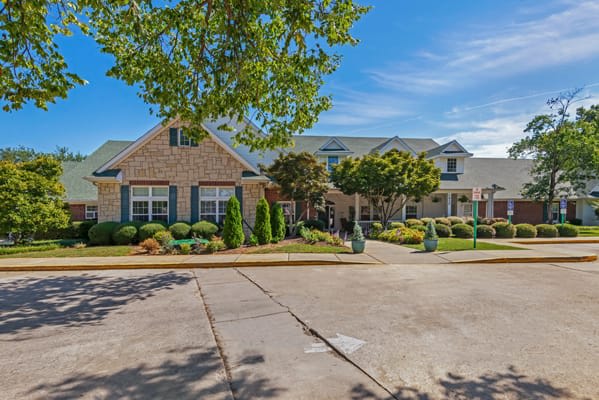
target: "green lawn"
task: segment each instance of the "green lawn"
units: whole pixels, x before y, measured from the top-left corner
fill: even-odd
[[[94,247],[74,248],[70,247],[53,249],[44,251],[26,252],[22,253],[1,255],[0,258],[32,258],[55,257],[92,257],[115,256],[126,256],[131,252],[132,248],[131,246],[92,246]]]
[[[439,238],[438,248],[437,251],[450,251],[473,250],[473,239],[447,238]],[[521,250],[523,248],[478,241],[476,250]],[[420,244],[418,245],[404,245],[404,246],[419,250],[424,250],[424,245]]]
[[[258,248],[253,250],[248,251],[248,253],[255,254],[282,253],[352,253],[352,250],[344,246],[315,245],[300,243],[295,243],[278,246]]]
[[[579,236],[582,237],[592,237],[599,236],[599,226],[579,226]]]

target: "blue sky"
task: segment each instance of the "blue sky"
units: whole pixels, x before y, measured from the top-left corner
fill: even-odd
[[[360,3],[374,5],[374,9],[356,24],[353,33],[362,41],[358,46],[340,49],[344,57],[341,68],[328,79],[322,93],[333,94],[334,108],[321,115],[320,122],[308,133],[325,135],[431,137],[441,142],[456,138],[477,156],[504,156],[506,147],[524,135],[523,128],[533,115],[546,111],[545,100],[561,91],[584,86],[584,105],[599,102],[599,1],[482,0],[440,1],[369,0]],[[47,112],[29,106],[17,112],[0,114],[3,133],[0,137],[0,147],[22,145],[50,151],[58,144],[87,154],[108,139],[133,140],[157,123],[159,119],[149,114],[149,107],[137,97],[135,89],[104,75],[112,59],[99,53],[93,41],[78,36],[61,41],[63,51],[71,68],[89,81],[88,85],[74,89],[67,99],[50,106]]]

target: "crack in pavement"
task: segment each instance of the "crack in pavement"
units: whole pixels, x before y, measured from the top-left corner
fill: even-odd
[[[217,324],[233,322],[263,318],[266,317],[281,314],[288,313],[288,311],[279,311],[281,312],[276,312],[253,316],[238,318],[226,320],[222,320],[216,321],[215,319],[214,323]]]
[[[262,292],[270,298],[270,300],[286,310],[302,327],[305,333],[319,339],[332,349],[332,354],[344,360],[354,367],[375,384],[388,394],[392,399],[401,400],[395,394],[355,362],[352,360],[328,339],[306,323],[287,306],[276,299],[271,294],[271,293],[250,277],[237,268],[233,268],[237,273],[254,285]]]

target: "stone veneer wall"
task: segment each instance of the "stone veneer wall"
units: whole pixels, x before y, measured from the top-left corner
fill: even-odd
[[[245,221],[253,227],[255,222],[256,208],[257,203],[260,198],[264,196],[264,190],[262,184],[247,184],[243,186],[243,209],[242,211]],[[249,237],[250,231],[244,223],[244,230],[245,234]]]
[[[120,197],[120,185],[113,183],[97,183],[98,193],[98,222],[115,221],[120,221],[121,214],[120,209],[121,202]]]

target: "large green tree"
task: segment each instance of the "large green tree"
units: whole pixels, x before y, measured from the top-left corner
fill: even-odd
[[[430,194],[439,188],[441,170],[435,166],[433,161],[426,159],[424,154],[414,156],[407,152],[399,151],[394,149],[382,154],[378,152],[366,155],[360,158],[346,158],[334,168],[331,177],[333,184],[346,195],[358,194],[369,200],[370,204],[377,209],[383,225],[387,225],[388,221],[400,212],[409,199],[419,199]]]
[[[65,147],[56,147],[55,151],[48,153],[39,152],[32,148],[21,146],[16,147],[8,147],[0,149],[0,160],[16,162],[31,161],[38,157],[45,155],[51,156],[61,162],[68,161],[81,161],[87,157],[79,152],[74,152]]]
[[[295,215],[297,220],[302,219],[307,213],[310,207],[320,210],[324,209],[325,201],[325,195],[329,188],[329,176],[325,164],[318,161],[313,154],[306,152],[295,153],[294,151],[287,153],[281,153],[277,159],[268,167],[262,166],[266,173],[273,178],[283,196],[295,202],[306,202],[307,204],[301,215]]]
[[[561,196],[565,196],[584,191],[588,180],[597,176],[597,147],[598,141],[597,122],[598,111],[595,105],[589,111],[581,107],[574,118],[570,114],[570,108],[577,100],[579,89],[548,100],[549,113],[535,116],[524,131],[528,135],[516,143],[509,149],[509,153],[512,158],[532,158],[533,164],[530,173],[532,181],[525,184],[522,190],[522,195],[533,200],[546,202],[548,221],[553,222],[551,207],[552,203]]]
[[[22,162],[0,161],[0,233],[12,233],[17,244],[35,233],[44,233],[51,229],[65,228],[69,221],[69,216],[61,199],[64,194],[64,188],[59,181],[62,171],[61,163],[53,157],[45,156],[40,156],[32,160]]]
[[[200,128],[203,120],[226,116],[236,120],[249,114],[268,134],[262,136],[249,128],[234,134],[237,141],[255,148],[272,148],[290,145],[291,136],[313,126],[321,112],[331,107],[331,98],[319,93],[324,77],[337,69],[341,59],[334,48],[343,45],[355,45],[358,41],[349,33],[352,26],[369,9],[349,0],[168,0],[158,2],[149,0],[127,1],[92,0],[29,0],[25,1],[3,1],[0,6],[0,93],[5,111],[19,109],[28,101],[45,110],[48,103],[67,96],[69,90],[86,82],[69,68],[57,44],[57,37],[73,35],[76,31],[93,37],[103,52],[114,56],[114,63],[107,74],[139,88],[139,95],[161,118],[168,119],[178,116],[189,123],[186,134],[195,139],[201,139],[206,133]]]

